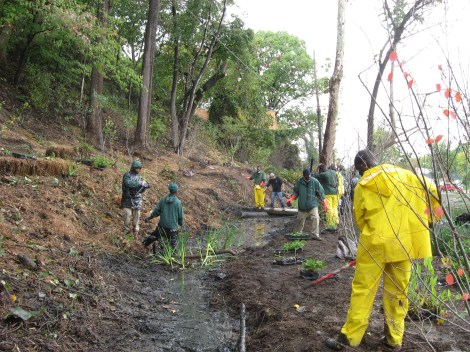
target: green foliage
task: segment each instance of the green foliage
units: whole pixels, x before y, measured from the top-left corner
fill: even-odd
[[[282,248],[286,251],[294,251],[296,252],[303,249],[306,243],[306,241],[300,240],[296,240],[294,241],[285,243]]]
[[[438,320],[445,316],[445,303],[456,299],[449,289],[442,289],[439,293],[436,288],[438,285],[438,276],[436,273],[432,263],[432,258],[425,258],[422,262],[422,264],[416,263],[412,272],[408,289],[408,297],[410,302],[409,315],[414,318],[423,318],[431,315]]]
[[[113,162],[109,160],[104,156],[102,155],[100,155],[93,158],[92,157],[93,165],[94,167],[99,168],[105,168],[110,166],[113,165]]]
[[[295,184],[302,176],[302,171],[297,169],[285,169],[278,172],[278,173],[281,178],[286,180],[290,182],[291,184],[295,185]]]
[[[303,262],[302,266],[304,270],[313,271],[317,271],[326,267],[325,262],[324,260],[321,260],[313,258],[309,258]]]

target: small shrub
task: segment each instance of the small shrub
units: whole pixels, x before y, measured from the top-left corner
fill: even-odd
[[[321,260],[313,258],[310,258],[303,262],[302,266],[304,270],[311,271],[317,271],[326,267],[325,262],[324,260]]]
[[[295,241],[285,243],[282,248],[286,251],[293,251],[302,250],[304,247],[306,243],[306,241],[299,240],[295,240]]]
[[[111,166],[114,163],[106,158],[107,157],[101,156],[97,156],[92,159],[93,163],[93,166],[97,168],[103,168]]]

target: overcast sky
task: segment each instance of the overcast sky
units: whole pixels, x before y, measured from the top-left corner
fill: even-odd
[[[386,40],[386,33],[380,20],[381,0],[350,0],[346,7],[346,25],[344,75],[341,91],[338,130],[336,148],[339,157],[348,159],[354,156],[358,149],[365,147],[368,108],[370,99],[369,94],[357,77],[362,72],[362,76],[370,90],[378,68],[374,64],[374,57],[380,50]],[[405,40],[398,50],[399,58],[405,61],[406,69],[412,74],[417,86],[423,93],[434,89],[435,85],[440,79],[440,73],[437,69],[437,64],[445,64],[445,56],[442,52],[448,52],[455,64],[458,60],[464,71],[468,74],[468,64],[469,42],[466,37],[470,31],[470,0],[451,0],[452,8],[446,10],[442,5],[433,11],[432,15],[427,18],[419,33]],[[236,0],[235,12],[244,19],[246,26],[255,30],[285,31],[304,40],[311,55],[315,52],[317,63],[321,66],[327,57],[334,61],[336,42],[337,0]],[[406,113],[406,101],[410,92],[406,89],[396,88],[395,94],[398,101],[403,103],[402,112]],[[436,129],[436,134],[441,133],[443,128],[436,120],[432,127]],[[423,142],[421,136],[416,135],[417,143]],[[325,99],[323,105],[328,104]]]

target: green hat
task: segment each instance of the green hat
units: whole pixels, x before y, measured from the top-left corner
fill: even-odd
[[[137,168],[142,168],[142,165],[140,161],[136,160],[135,159],[132,163],[131,168],[133,170]]]
[[[171,193],[174,193],[178,191],[178,185],[174,183],[170,183],[172,184],[169,184],[168,188]]]

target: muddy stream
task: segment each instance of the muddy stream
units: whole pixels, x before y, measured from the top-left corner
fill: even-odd
[[[173,269],[152,263],[150,258],[123,261],[110,255],[104,255],[99,258],[101,267],[109,276],[105,280],[116,299],[109,302],[116,312],[130,317],[129,324],[123,324],[123,328],[112,341],[102,341],[105,346],[111,346],[116,351],[219,351],[228,352],[237,350],[240,321],[235,317],[230,317],[227,311],[216,311],[211,308],[209,297],[215,281],[224,279],[224,265],[230,265],[230,261],[221,261],[210,267],[201,268],[197,262],[192,268],[183,269]],[[283,231],[286,223],[292,219],[291,217],[264,217],[237,221],[232,224],[240,229],[240,236],[234,240],[234,248],[238,250],[262,246],[268,243],[273,234]]]

